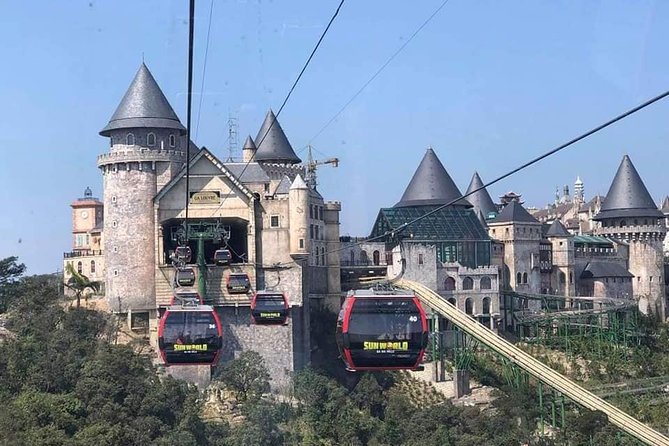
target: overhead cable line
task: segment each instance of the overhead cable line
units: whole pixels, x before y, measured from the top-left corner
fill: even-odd
[[[326,123],[313,137],[311,137],[307,145],[311,144],[314,140],[340,116],[343,112],[366,88],[369,84],[375,80],[378,76],[405,48],[422,30],[444,7],[450,0],[444,0],[441,4],[414,32],[386,61],[360,88]]]
[[[199,102],[198,110],[196,127],[195,138],[197,140],[199,132],[200,118],[204,92],[205,82],[205,78],[207,66],[208,51],[209,47],[210,40],[210,36],[212,21],[214,0],[211,0],[209,15],[209,20],[206,41],[201,84],[201,88]]]
[[[341,0],[335,11],[308,58],[291,87],[270,125],[260,140],[260,142],[256,142],[256,147],[259,148],[277,121],[279,116],[284,108],[290,97],[305,71],[329,30],[336,17],[337,17],[345,0]],[[255,157],[255,152],[246,163],[237,178],[241,181],[243,175],[246,170]],[[214,213],[221,209],[228,196],[227,194],[221,202],[217,209],[214,210]]]
[[[386,238],[386,237],[396,235],[408,227],[440,211],[477,192],[497,183],[502,180],[541,161],[598,132],[624,119],[669,96],[669,89],[663,93],[650,99],[635,107],[584,133],[544,153],[485,184],[448,202],[414,219],[384,233],[378,236],[367,238],[349,245],[325,252],[325,254],[335,253],[352,247]]]
[[[186,189],[185,193],[186,197],[184,226],[186,243],[188,242],[189,232],[188,224],[189,212],[189,205],[190,199],[189,195],[190,165],[191,126],[192,110],[192,94],[193,72],[193,44],[195,12],[195,0],[190,0],[189,15],[189,31],[188,54],[188,65],[187,108],[186,148]]]

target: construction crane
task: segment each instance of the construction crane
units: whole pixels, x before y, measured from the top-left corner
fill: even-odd
[[[334,167],[338,167],[339,162],[339,158],[330,158],[323,160],[314,160],[312,153],[312,146],[308,144],[308,160],[305,166],[306,167],[305,180],[308,186],[314,189],[317,185],[317,177],[316,172],[317,166],[321,165],[330,164]]]

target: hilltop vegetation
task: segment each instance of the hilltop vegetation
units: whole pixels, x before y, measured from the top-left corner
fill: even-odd
[[[459,445],[587,444],[593,437],[598,445],[633,444],[630,440],[616,438],[616,431],[598,414],[572,410],[569,414],[570,433],[552,441],[537,438],[537,396],[529,389],[507,388],[493,369],[495,364],[476,363],[477,370],[488,375],[491,383],[502,389],[491,408],[456,407],[424,383],[418,383],[401,373],[345,374],[336,355],[330,329],[333,315],[322,310],[315,315],[321,320],[314,337],[319,340],[314,357],[314,368],[294,375],[292,394],[280,397],[267,394],[271,375],[256,352],[247,352],[216,370],[214,387],[225,387],[227,398],[234,401],[234,418],[206,421],[202,415],[208,394],[202,395],[193,387],[158,373],[147,357],[137,354],[129,345],[115,345],[115,324],[111,316],[82,308],[68,307],[66,299],[58,292],[60,278],[52,276],[19,277],[24,271],[14,258],[0,263],[0,296],[6,305],[1,320],[11,336],[5,335],[0,347],[0,445],[55,445],[90,446],[135,445],[178,446],[363,445],[377,446],[390,445]]]

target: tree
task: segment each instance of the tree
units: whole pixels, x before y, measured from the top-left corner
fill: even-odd
[[[0,260],[0,313],[7,311],[10,303],[10,296],[12,295],[11,288],[15,284],[26,269],[25,265],[21,263],[17,263],[18,257],[13,256]]]
[[[71,276],[65,284],[65,286],[72,290],[75,294],[77,301],[77,308],[80,308],[80,301],[84,292],[88,290],[93,293],[99,293],[101,286],[101,282],[97,281],[90,281],[88,277],[75,270],[71,263],[67,263],[66,268],[67,273]]]
[[[269,382],[270,376],[261,355],[253,351],[244,351],[238,358],[228,362],[215,377],[225,384],[228,388],[234,392],[239,401],[249,401],[254,402],[259,400],[263,393],[269,392],[270,388]]]

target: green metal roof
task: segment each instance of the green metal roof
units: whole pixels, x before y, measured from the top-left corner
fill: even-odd
[[[416,241],[432,241],[489,240],[488,234],[472,209],[466,208],[449,206],[440,210],[434,214],[406,227],[401,233],[401,237],[409,237]],[[437,206],[413,206],[415,207],[386,208],[380,209],[370,237],[379,237],[389,231],[394,230],[411,221],[439,207]]]
[[[610,246],[613,245],[612,241],[606,238],[597,236],[583,235],[575,235],[574,238],[574,244],[589,244],[606,245]]]

